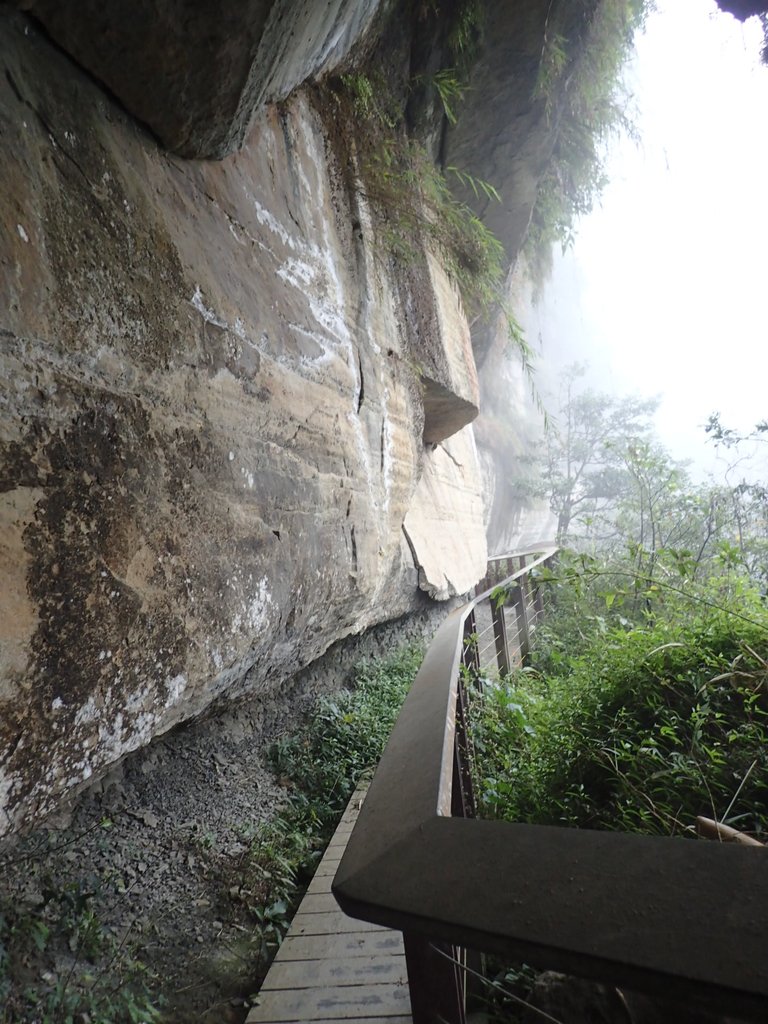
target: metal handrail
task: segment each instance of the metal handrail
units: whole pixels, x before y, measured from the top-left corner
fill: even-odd
[[[493,556],[489,556],[488,560],[488,564],[506,560],[534,555],[540,555],[543,550],[552,553],[557,550],[557,544],[553,541],[540,543],[536,546],[518,549],[511,553]]]
[[[429,648],[382,757],[332,886],[338,903],[347,915],[400,930],[408,936],[479,950],[628,988],[706,1004],[710,1008],[765,1019],[768,997],[768,859],[743,846],[453,817],[456,711],[465,623],[477,604],[490,596],[490,590],[448,616]],[[430,1020],[423,1001],[418,1013],[414,1001],[414,1021]],[[412,971],[425,971],[423,957]],[[528,572],[548,556],[520,571]]]

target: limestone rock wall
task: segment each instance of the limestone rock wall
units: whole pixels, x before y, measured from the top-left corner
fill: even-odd
[[[473,425],[474,437],[481,460],[488,549],[491,556],[555,541],[556,525],[544,488],[538,476],[538,465],[543,453],[544,417],[539,403],[550,398],[546,388],[546,377],[537,361],[533,377],[526,373],[510,339],[505,319],[501,315],[490,325],[490,339],[479,373],[481,411]],[[521,258],[507,282],[507,300],[537,357],[538,322],[532,296],[533,289]]]
[[[419,371],[424,349],[446,348],[439,385],[472,405],[478,388],[466,337],[454,334],[459,315],[443,287],[431,321],[414,330],[396,277],[330,141],[329,111],[313,92],[296,91],[285,104],[264,108],[241,151],[218,163],[189,162],[169,155],[22,15],[0,5],[0,323],[0,835],[39,818],[118,758],[225,695],[269,691],[340,638],[408,610],[417,595],[424,531],[402,532],[427,468],[443,455],[424,448],[425,401]],[[446,595],[472,585],[486,567],[479,472],[466,464],[460,489],[444,473],[440,515],[448,548],[463,559],[432,590]],[[460,462],[477,458],[465,431]]]
[[[483,519],[485,511],[484,482],[472,428],[467,427],[434,447],[427,455],[424,470],[404,522],[403,528],[419,572],[419,586],[433,598],[443,600],[465,593],[478,582],[476,567],[487,565],[488,553],[485,533],[470,528],[464,532],[463,526]]]
[[[258,111],[266,104],[285,99],[291,91],[316,74],[332,72],[364,38],[379,12],[393,6],[391,0],[220,0],[214,7],[205,0],[133,0],[131,4],[105,3],[101,0],[16,0],[46,27],[52,38],[119,97],[126,109],[152,129],[166,147],[186,157],[221,158],[241,146]]]
[[[456,189],[503,243],[511,261],[515,259],[524,241],[541,176],[552,153],[556,136],[556,125],[548,118],[545,101],[536,90],[547,24],[552,5],[538,0],[522,0],[507,4],[481,0],[484,13],[483,48],[474,68],[457,123],[446,127],[443,149],[444,161],[494,185],[502,200],[498,202],[481,193],[477,197],[469,187]]]

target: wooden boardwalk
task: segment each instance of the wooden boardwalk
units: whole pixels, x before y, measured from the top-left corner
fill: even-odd
[[[246,1024],[306,1024],[317,1021],[327,1024],[412,1024],[402,934],[350,918],[341,912],[331,892],[331,882],[364,798],[364,788],[354,795],[323,858],[264,982],[256,1005],[248,1015]]]

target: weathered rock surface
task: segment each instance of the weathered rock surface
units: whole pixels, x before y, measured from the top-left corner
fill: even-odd
[[[285,99],[293,89],[318,73],[333,71],[368,31],[380,7],[389,5],[383,0],[227,0],[212,6],[204,0],[137,0],[129,5],[91,0],[22,0],[18,2],[41,22],[53,39],[110,89],[128,111],[148,125],[168,148],[186,157],[219,159],[241,146],[256,115],[265,104]]]
[[[501,198],[501,203],[481,193],[478,197],[467,185],[462,192],[463,199],[474,207],[485,224],[503,242],[511,260],[517,255],[524,239],[536,198],[539,181],[553,150],[556,136],[555,127],[548,119],[545,100],[535,93],[550,5],[528,0],[512,4],[501,4],[483,0],[484,20],[484,43],[482,52],[472,71],[471,84],[462,102],[461,116],[456,124],[447,126],[443,148],[444,161],[494,185]]]
[[[488,554],[485,535],[473,530],[463,531],[463,525],[482,519],[484,513],[483,482],[472,430],[468,427],[437,446],[426,458],[423,472],[404,522],[403,529],[419,570],[419,586],[433,597],[439,600],[466,593],[484,574],[487,566]]]
[[[189,163],[168,156],[19,14],[0,7],[0,181],[0,527],[3,584],[0,597],[0,835],[48,813],[61,798],[131,750],[206,707],[219,695],[269,691],[338,639],[408,610],[417,592],[417,572],[402,529],[425,465],[438,461],[423,447],[424,404],[418,366],[439,364],[435,355],[455,327],[446,292],[432,302],[437,313],[415,331],[405,312],[402,282],[393,278],[365,210],[340,173],[320,102],[301,92],[262,113],[243,151],[219,164]],[[443,537],[470,547],[472,568],[434,593],[471,587],[484,542],[478,484],[468,477],[462,489],[441,490]],[[443,357],[468,404],[477,402],[473,370],[464,335]],[[436,370],[437,381],[450,392],[451,379]],[[475,458],[469,440],[458,460]]]
[[[490,339],[479,372],[481,411],[474,425],[474,435],[482,467],[488,553],[492,556],[555,541],[556,521],[537,475],[544,424],[532,387],[541,395],[542,377],[537,368],[533,381],[527,374],[510,338],[504,316],[489,325],[488,335]],[[519,316],[526,336],[532,345],[536,336],[530,284],[521,261],[507,281],[509,307]]]
[[[425,417],[423,438],[426,443],[435,444],[453,435],[475,419],[479,411],[479,387],[473,354],[470,330],[454,285],[436,259],[430,257],[428,263],[431,291],[435,300],[435,327],[428,334],[437,339],[433,368],[422,363],[421,372]]]

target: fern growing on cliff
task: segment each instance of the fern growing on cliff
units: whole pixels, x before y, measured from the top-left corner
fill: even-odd
[[[358,127],[362,142],[357,149],[356,173],[353,186],[378,219],[391,256],[409,265],[424,258],[425,248],[437,253],[460,291],[468,316],[486,313],[497,299],[505,268],[505,256],[502,244],[468,206],[452,194],[448,175],[455,178],[474,192],[495,200],[500,198],[494,186],[453,166],[440,171],[423,145],[409,138],[395,98],[378,73],[360,73],[342,76],[337,97],[343,106],[345,96]]]
[[[455,125],[473,64],[477,60],[483,29],[484,9],[479,0],[458,0],[448,5],[428,0],[419,7],[418,20],[441,22],[442,58],[449,66],[413,73],[405,80],[392,63],[387,74],[382,65],[371,65],[340,77],[332,87],[342,118],[351,117],[355,122],[353,157],[347,163],[349,188],[364,199],[377,224],[377,233],[387,242],[383,254],[409,267],[424,266],[427,251],[436,254],[461,294],[464,309],[470,321],[501,315],[508,327],[509,347],[519,354],[526,374],[532,382],[532,353],[509,308],[503,289],[508,262],[504,247],[468,204],[457,198],[450,186],[458,184],[478,198],[498,202],[502,199],[494,185],[454,165],[440,166],[426,144],[411,136],[420,130],[407,112],[414,90],[435,90],[446,122]]]
[[[422,146],[410,141],[402,141],[394,150],[385,148],[375,151],[365,167],[363,190],[366,198],[385,211],[389,225],[387,236],[394,255],[409,260],[416,258],[422,242],[440,254],[447,271],[459,288],[468,316],[483,314],[496,301],[504,270],[504,251],[501,243],[468,206],[455,198],[446,177],[436,166]],[[494,187],[452,167],[449,172],[470,181],[472,189],[499,198]]]

